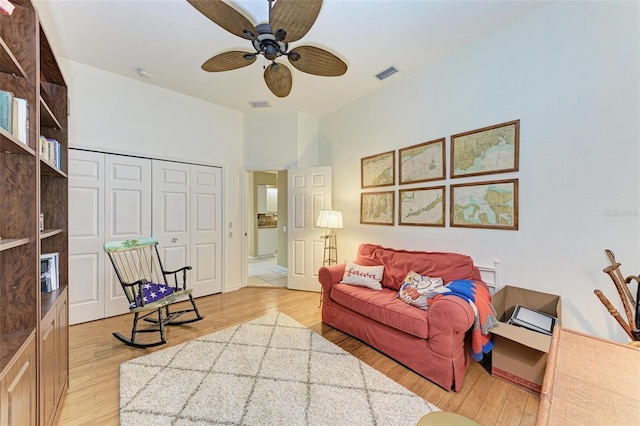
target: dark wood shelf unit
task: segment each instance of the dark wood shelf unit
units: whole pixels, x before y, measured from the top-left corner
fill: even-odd
[[[4,239],[0,239],[0,251],[7,250],[24,245],[29,243],[29,238],[6,238]]]
[[[22,67],[13,54],[10,49],[3,40],[0,40],[0,72],[14,75],[20,77],[25,78],[26,74]]]
[[[0,246],[0,402],[0,424],[48,425],[54,424],[68,381],[68,159],[68,97],[66,84],[31,0],[11,0],[16,7],[12,15],[0,15],[0,90],[9,91],[16,97],[26,99],[29,125],[25,144],[7,130],[0,129]],[[40,254],[58,252],[58,289],[50,293],[40,293]],[[60,142],[60,166],[56,167],[40,158],[40,134]],[[47,229],[40,233],[39,213],[43,213]]]
[[[27,145],[21,142],[14,136],[1,127],[0,129],[0,152],[7,153],[19,154],[35,156],[35,151]]]
[[[40,103],[40,109],[41,113],[40,118],[40,123],[41,127],[45,127],[55,129],[60,129],[61,125],[56,117],[43,98],[41,96]]]

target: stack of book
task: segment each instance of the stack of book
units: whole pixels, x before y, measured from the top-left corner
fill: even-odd
[[[0,126],[13,135],[23,143],[27,144],[28,140],[28,131],[29,127],[28,112],[28,103],[26,99],[15,97],[12,92],[0,90]]]
[[[58,141],[54,139],[47,138],[41,134],[39,138],[40,144],[40,156],[48,162],[57,168],[59,168],[61,163],[61,152],[60,145]]]
[[[59,288],[59,278],[58,257],[58,253],[45,253],[41,255],[40,265],[41,271],[41,292],[51,292]]]

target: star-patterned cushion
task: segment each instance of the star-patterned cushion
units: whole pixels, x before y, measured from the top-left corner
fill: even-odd
[[[144,304],[147,304],[155,302],[175,292],[175,288],[169,286],[164,284],[160,284],[149,282],[142,286],[142,295]],[[138,296],[137,304],[136,302],[131,303],[129,309],[134,309],[140,305],[140,301]]]

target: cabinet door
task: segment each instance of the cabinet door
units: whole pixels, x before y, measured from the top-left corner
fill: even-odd
[[[258,255],[261,256],[272,255],[276,253],[277,241],[277,228],[263,228],[258,230]]]
[[[58,399],[66,387],[68,382],[69,366],[69,358],[68,354],[69,350],[68,310],[68,303],[67,292],[61,295],[56,303],[56,327],[55,331],[56,337],[56,354],[55,358],[56,362],[56,395]]]
[[[5,375],[0,381],[0,425],[32,425],[36,424],[36,368],[35,362],[36,356],[35,335],[32,335],[27,341],[25,348],[20,355],[18,355],[13,365],[9,366]]]
[[[278,191],[277,188],[273,187],[267,187],[266,192],[266,196],[267,212],[273,213],[278,211],[277,195]]]
[[[56,333],[57,311],[53,307],[41,322],[41,328],[40,341],[41,347],[40,370],[40,416],[42,425],[48,425],[52,423],[55,411],[57,401],[56,394],[56,381],[57,359]]]
[[[74,150],[69,150],[69,271],[69,293],[70,323],[74,324],[104,318],[105,309],[104,305],[105,257],[102,247],[105,241],[104,236],[104,154]]]

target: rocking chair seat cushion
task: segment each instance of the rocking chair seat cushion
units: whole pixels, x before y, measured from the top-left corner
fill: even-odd
[[[176,289],[172,287],[165,284],[161,284],[150,282],[148,282],[142,286],[142,295],[143,301],[145,305],[153,303],[158,301],[168,296],[176,291]],[[129,309],[135,309],[141,305],[140,300],[140,295],[137,296],[137,301],[130,304]]]

